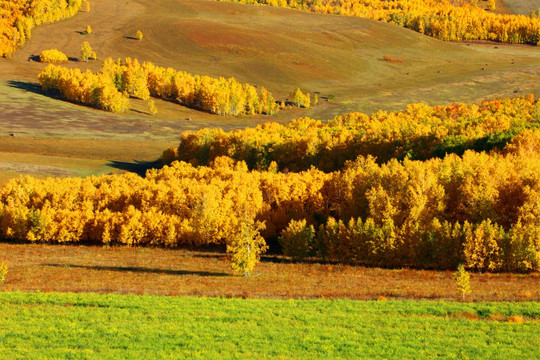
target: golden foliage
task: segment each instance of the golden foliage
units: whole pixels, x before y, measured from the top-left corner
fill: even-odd
[[[142,40],[143,39],[143,35],[142,31],[138,30],[137,29],[136,35],[135,35],[138,40]]]
[[[97,59],[96,54],[92,49],[90,45],[87,41],[84,41],[81,46],[81,59],[84,61],[88,62],[89,59],[93,59],[95,60]]]
[[[80,10],[81,4],[81,0],[73,0],[69,1],[61,0],[0,0],[0,57],[10,57],[16,48],[23,45],[27,39],[31,38],[31,32],[34,27],[42,24],[49,23],[70,17],[74,15]]]
[[[8,267],[6,263],[4,262],[0,262],[0,284],[1,284],[5,281],[8,271]]]
[[[228,245],[240,272],[248,272],[265,246],[261,237],[269,238],[280,234],[285,254],[298,258],[315,256],[325,260],[389,266],[412,266],[430,268],[454,268],[460,263],[466,263],[468,267],[488,271],[535,271],[540,269],[540,153],[517,151],[504,154],[467,152],[461,157],[455,155],[423,161],[394,160],[379,166],[372,157],[360,157],[340,171],[328,174],[314,168],[304,172],[248,171],[247,164],[224,157],[217,157],[210,167],[198,167],[182,162],[176,162],[159,170],[150,170],[144,179],[133,174],[93,177],[38,180],[30,177],[9,181],[0,192],[0,231],[3,238],[57,243],[78,242],[170,246],[216,244]],[[513,149],[526,142],[524,136],[507,146]]]
[[[309,108],[311,103],[311,98],[309,93],[304,94],[301,90],[300,88],[296,88],[290,93],[289,97],[290,101],[294,103],[297,107],[300,107]]]
[[[85,73],[85,78],[100,79],[109,85],[106,90],[113,93],[117,92],[145,100],[151,96],[177,102],[186,106],[221,115],[258,114],[273,115],[280,108],[270,93],[263,86],[258,93],[256,88],[248,84],[242,84],[233,78],[213,78],[208,76],[192,75],[188,73],[160,67],[148,62],[140,64],[137,59],[126,58],[122,61],[117,61],[107,58],[104,62],[99,74]],[[39,76],[43,89],[57,89],[68,100],[95,106],[93,102],[74,100],[64,95],[65,91],[55,86],[60,85],[56,79],[59,72],[68,77],[73,75],[74,79],[67,79],[70,88],[79,86],[79,89],[72,89],[73,92],[84,92],[87,85],[77,80],[81,70],[45,69]],[[89,45],[86,41],[81,50],[82,59],[96,58]],[[112,106],[96,106],[101,109],[115,111]]]
[[[113,112],[124,112],[129,106],[129,100],[127,96],[117,90],[111,79],[103,74],[95,75],[88,70],[82,73],[79,69],[70,69],[50,64],[39,74],[39,81],[41,86],[44,91],[57,91],[64,98],[69,101],[82,104],[93,106],[97,108]]]
[[[301,1],[291,0],[221,0],[245,3],[257,3],[323,13],[362,17],[392,23],[443,40],[491,40],[512,43],[523,43],[537,45],[540,41],[540,19],[521,15],[506,15],[493,13],[472,5],[470,1],[465,1],[459,5],[454,5],[450,0],[396,0],[392,1],[382,0],[308,0]],[[494,1],[488,0],[488,9],[495,10]]]
[[[464,268],[463,264],[460,264],[457,269],[457,273],[454,273],[454,278],[456,285],[458,289],[462,295],[462,298],[465,299],[465,295],[469,294],[471,293],[470,282],[470,276],[468,272]]]
[[[395,112],[379,111],[370,115],[355,113],[337,116],[333,119],[325,122],[308,118],[297,119],[288,124],[266,123],[256,127],[228,132],[207,128],[196,132],[183,132],[178,149],[178,160],[191,162],[195,164],[206,165],[217,156],[229,156],[246,162],[251,169],[266,169],[273,160],[280,169],[287,168],[292,171],[306,170],[312,165],[324,171],[333,171],[341,169],[347,161],[356,159],[359,155],[376,157],[379,164],[395,158],[401,160],[405,158],[420,160],[444,156],[449,153],[463,154],[465,150],[489,151],[493,149],[501,149],[522,129],[540,127],[540,104],[533,96],[484,101],[478,105],[455,104],[431,107],[425,104],[409,104],[405,111]],[[540,142],[535,137],[527,146],[532,150],[537,149]]]
[[[149,100],[148,105],[149,111],[152,116],[154,116],[156,115],[158,111],[154,101],[153,100]]]
[[[40,60],[41,62],[52,63],[58,63],[68,61],[68,57],[63,53],[56,49],[51,49],[49,50],[45,50],[41,52],[40,56]]]

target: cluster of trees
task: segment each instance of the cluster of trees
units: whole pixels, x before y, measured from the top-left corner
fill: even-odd
[[[256,3],[331,14],[337,14],[367,18],[396,24],[442,40],[491,40],[512,43],[524,43],[536,45],[540,44],[540,19],[532,16],[497,14],[483,9],[477,6],[478,1],[461,1],[455,5],[455,1],[443,0],[397,0],[391,1],[381,0],[239,0],[223,0],[251,4]]]
[[[115,84],[110,77],[103,73],[95,74],[88,70],[83,72],[79,69],[70,69],[56,65],[50,64],[39,74],[38,78],[43,91],[56,93],[66,100],[77,103],[91,106],[108,111],[115,112],[123,112],[127,110],[129,106],[129,100],[128,95],[118,91]]]
[[[405,111],[395,112],[378,111],[370,116],[360,113],[341,115],[325,122],[304,117],[287,124],[266,123],[253,128],[225,132],[220,129],[205,129],[195,132],[183,132],[178,149],[167,150],[164,156],[165,161],[180,160],[190,162],[196,165],[208,165],[215,157],[226,156],[246,162],[251,169],[267,169],[273,160],[281,170],[287,168],[291,171],[307,170],[312,166],[327,172],[341,169],[346,161],[355,159],[359,155],[376,157],[380,164],[394,158],[401,160],[405,158],[423,160],[435,157],[443,157],[448,153],[464,154],[465,150],[488,151],[496,148],[501,149],[522,129],[540,127],[540,103],[531,95],[524,97],[508,98],[492,101],[485,101],[478,105],[456,104],[432,107],[424,104],[409,104]]]
[[[289,99],[295,106],[300,107],[309,108],[311,105],[311,97],[310,93],[308,93],[304,94],[299,87],[290,92]]]
[[[67,100],[90,105],[102,109],[115,112],[122,111],[127,108],[128,97],[132,96],[145,100],[151,96],[180,103],[182,105],[221,115],[258,114],[274,115],[280,108],[270,93],[263,87],[258,91],[254,86],[247,84],[242,84],[233,78],[226,79],[222,77],[218,78],[196,75],[157,66],[151,62],[139,63],[137,59],[126,58],[122,61],[115,61],[108,57],[104,62],[100,72],[96,74],[57,67],[47,67],[38,77],[43,90],[56,90]],[[107,96],[113,96],[118,103],[103,105],[96,96],[83,96],[78,94],[93,93],[96,88],[102,88],[107,87]]]
[[[39,57],[40,58],[40,62],[53,63],[58,63],[68,61],[68,57],[63,53],[60,51],[56,49],[49,49],[51,50],[46,50],[42,51]]]
[[[148,87],[151,95],[162,99],[175,101],[185,106],[192,107],[218,115],[260,114],[273,115],[279,111],[279,105],[268,90],[262,87],[258,90],[254,86],[247,84],[242,84],[233,78],[226,79],[222,77],[216,78],[206,76],[194,75],[184,72],[158,66],[150,62],[146,62],[141,65],[132,65],[135,73],[146,74]]]
[[[461,157],[454,154],[424,161],[394,160],[379,165],[372,157],[360,157],[340,171],[326,173],[314,168],[300,173],[281,173],[274,164],[268,171],[250,171],[245,163],[222,157],[216,158],[211,167],[196,167],[184,162],[176,162],[159,170],[150,170],[144,178],[131,174],[81,178],[50,178],[43,180],[27,177],[9,181],[0,192],[0,234],[2,238],[54,243],[86,242],[102,244],[155,245],[167,246],[220,244],[249,253],[256,258],[265,247],[263,239],[275,239],[280,235],[285,254],[297,257],[316,256],[326,260],[387,266],[412,266],[434,268],[454,268],[463,261],[469,268],[493,271],[523,271],[540,270],[540,130],[523,130],[499,153],[466,151]]]
[[[81,0],[0,0],[0,57],[9,57],[15,51],[17,47],[22,46],[31,36],[31,32],[34,27],[45,23],[49,23],[70,17],[76,14],[81,9]]]

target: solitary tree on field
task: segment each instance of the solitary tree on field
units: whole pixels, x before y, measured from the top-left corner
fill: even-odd
[[[153,117],[154,115],[155,117],[155,113],[156,115],[158,111],[156,106],[153,100],[149,100],[148,104],[149,110]]]
[[[88,35],[92,34],[92,30],[89,24],[86,29],[85,33]]]
[[[261,253],[265,252],[267,248],[264,238],[260,234],[260,230],[264,229],[264,224],[256,220],[252,217],[248,215],[246,210],[240,219],[238,232],[227,246],[227,252],[231,254],[231,265],[234,271],[244,274],[245,277],[250,276],[251,272],[260,258]]]
[[[96,59],[96,55],[95,52],[93,52],[91,47],[89,43],[86,41],[82,43],[81,50],[81,56],[82,60],[88,62],[89,59],[92,58]]]
[[[139,40],[142,40],[144,35],[143,35],[142,31],[138,30],[137,30],[136,34],[136,38]]]
[[[85,4],[85,10],[86,12],[90,12],[90,5],[89,1],[86,1]]]
[[[468,272],[464,268],[463,264],[460,264],[457,269],[457,271],[454,275],[454,279],[458,288],[462,295],[463,300],[465,299],[465,295],[471,293],[470,282],[470,276]]]
[[[8,266],[4,262],[0,262],[0,284],[4,282],[6,278],[8,270]]]

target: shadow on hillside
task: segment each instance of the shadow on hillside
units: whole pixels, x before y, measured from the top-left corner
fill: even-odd
[[[286,264],[295,263],[314,264],[318,264],[323,263],[320,259],[305,259],[301,261],[294,261],[288,258],[282,256],[276,255],[267,254],[269,255],[260,255],[260,261],[264,263]],[[222,259],[228,256],[227,254],[202,254],[199,253],[190,255],[192,257],[199,258],[218,259]]]
[[[158,169],[163,166],[162,162],[158,160],[156,161],[136,161],[130,162],[114,161],[115,160],[108,162],[108,166],[125,171],[134,173],[142,177],[144,177],[146,173],[149,169]]]
[[[75,268],[91,270],[111,271],[124,272],[149,273],[155,274],[178,275],[191,275],[207,277],[220,277],[229,276],[229,274],[221,272],[195,271],[181,270],[159,269],[148,268],[138,267],[126,267],[104,266],[97,266],[66,264],[42,264],[43,266],[65,268]]]
[[[37,83],[24,82],[22,81],[21,81],[12,80],[8,81],[8,86],[19,89],[29,92],[42,95],[46,95],[42,90],[40,85]]]

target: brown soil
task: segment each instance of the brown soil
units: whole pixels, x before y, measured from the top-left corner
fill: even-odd
[[[225,254],[217,252],[200,252],[152,248],[29,245],[19,245],[0,243],[0,260],[7,262],[9,269],[6,283],[2,286],[4,290],[118,293],[211,296],[226,296],[260,298],[332,298],[375,299],[383,297],[401,299],[435,299],[458,300],[460,296],[453,281],[452,272],[403,269],[394,270],[356,266],[297,263],[291,263],[280,257],[264,257],[262,262],[257,266],[252,277],[233,276]],[[540,276],[536,273],[523,275],[511,274],[472,274],[471,281],[472,293],[468,298],[472,301],[540,301]]]

